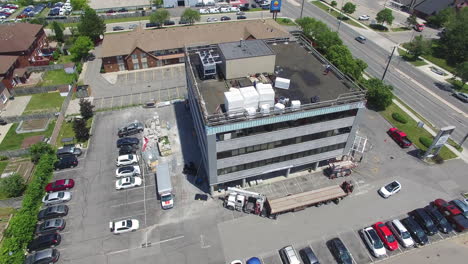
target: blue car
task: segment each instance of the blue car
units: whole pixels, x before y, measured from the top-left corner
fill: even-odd
[[[253,258],[248,259],[246,263],[247,264],[262,264],[262,263],[260,259],[256,257],[251,257]]]

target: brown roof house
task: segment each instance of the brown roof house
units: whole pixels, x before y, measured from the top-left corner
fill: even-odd
[[[289,39],[290,34],[274,21],[270,19],[265,20],[251,20],[227,22],[214,24],[197,25],[182,27],[173,27],[158,29],[144,29],[139,27],[132,31],[123,33],[109,34],[105,35],[102,46],[102,51],[101,55],[103,62],[105,72],[111,72],[127,70],[134,70],[155,67],[184,62],[184,47],[189,46],[199,46],[209,44],[213,44],[236,41],[254,39]]]

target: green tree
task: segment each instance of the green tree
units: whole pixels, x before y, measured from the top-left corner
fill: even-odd
[[[73,123],[73,129],[77,140],[83,142],[89,139],[90,135],[89,133],[89,129],[87,126],[86,120],[84,119],[75,119]]]
[[[47,20],[43,17],[36,17],[30,20],[29,21],[30,24],[34,24],[43,25],[44,27],[48,25],[48,24]]]
[[[77,62],[81,61],[81,59],[86,57],[88,53],[94,46],[92,41],[89,37],[85,36],[79,36],[74,43],[70,49],[74,61]]]
[[[0,192],[4,194],[8,197],[17,197],[21,195],[25,189],[26,186],[24,180],[21,175],[17,174],[19,173],[14,173],[14,174],[8,177],[0,179]]]
[[[431,52],[432,42],[431,40],[427,40],[425,39],[420,35],[415,37],[412,41],[408,43],[407,48],[408,52],[412,55],[415,60],[420,56],[423,55],[428,54]]]
[[[81,10],[86,7],[88,6],[88,0],[71,0],[70,2],[72,6],[73,10]]]
[[[200,21],[201,16],[199,12],[195,10],[188,8],[189,9],[185,9],[181,17],[182,20],[190,21],[189,22],[191,25],[195,23],[195,21]]]
[[[324,31],[316,32],[315,37],[316,42],[318,46],[318,50],[323,53],[326,54],[328,53],[328,49],[333,46],[340,45],[342,45],[342,41],[339,36],[337,32],[333,32],[329,30]]]
[[[418,24],[417,19],[418,18],[414,15],[409,16],[406,20],[406,24],[409,26],[407,27],[411,27],[417,24]]]
[[[328,49],[328,51],[326,55],[327,59],[341,71],[346,74],[357,80],[361,77],[363,70],[368,66],[362,61],[358,61],[354,59],[351,53],[347,47],[343,45],[334,45]]]
[[[38,142],[30,147],[29,152],[31,156],[31,161],[35,162],[33,163],[38,163],[38,162],[43,155],[47,154],[54,155],[56,150],[55,149],[53,146],[44,142]]]
[[[93,115],[93,109],[94,107],[89,100],[84,100],[86,99],[81,98],[79,102],[80,108],[80,112],[81,116],[85,119],[88,119],[92,117]]]
[[[331,1],[330,5],[333,7],[336,7],[337,6],[337,2],[335,1]]]
[[[18,3],[23,6],[33,5],[34,4],[34,0],[19,0]]]
[[[427,19],[428,25],[433,26],[431,27],[439,28],[445,26],[445,25],[450,19],[456,15],[455,8],[451,7],[450,7],[441,11],[436,15],[431,16]]]
[[[393,92],[392,94],[393,87],[389,85],[384,84],[380,79],[373,78],[368,80],[364,81],[364,85],[367,89],[367,100],[368,104],[376,110],[381,111],[385,110],[392,102],[393,96]]]
[[[150,1],[154,6],[159,7],[163,5],[163,0],[150,0]]]
[[[440,44],[443,50],[446,59],[448,63],[452,65],[456,65],[462,62],[468,61],[468,8],[463,8],[454,16],[450,18],[445,27],[445,32],[438,43]]]
[[[150,15],[150,22],[153,23],[158,23],[160,27],[161,27],[166,20],[169,20],[170,16],[170,14],[168,10],[164,9],[158,9],[158,10]]]
[[[461,79],[462,81],[462,83],[461,87],[463,87],[468,81],[468,61],[465,61],[465,62],[458,64],[455,70],[455,75]]]
[[[350,2],[348,2],[343,6],[342,11],[347,14],[351,14],[355,12],[356,8],[356,5]]]
[[[64,41],[64,37],[62,25],[59,23],[55,21],[53,21],[52,24],[52,30],[53,30],[55,35],[55,39],[59,42],[63,42]]]
[[[103,35],[105,31],[105,24],[103,20],[97,15],[96,11],[88,6],[85,6],[83,10],[84,10],[80,17],[80,21],[77,26],[78,31],[80,35],[89,37],[91,40],[96,41],[99,39],[100,35]]]
[[[387,8],[385,8],[377,13],[376,17],[376,21],[381,24],[388,23],[386,24],[391,25],[394,19],[394,17],[391,10]]]

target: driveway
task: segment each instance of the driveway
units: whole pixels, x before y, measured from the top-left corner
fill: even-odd
[[[9,100],[5,108],[2,110],[1,115],[5,117],[12,116],[18,116],[22,115],[28,104],[31,99],[31,96],[27,95],[29,96],[19,96],[14,98],[14,100]]]

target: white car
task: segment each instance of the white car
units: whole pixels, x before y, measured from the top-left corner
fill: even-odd
[[[230,7],[230,12],[238,12],[241,10],[237,7]]]
[[[71,193],[66,191],[60,191],[58,192],[54,192],[46,194],[43,198],[42,201],[45,205],[49,205],[61,203],[71,200]]]
[[[381,257],[386,255],[386,250],[383,244],[376,231],[371,227],[367,227],[367,228],[362,229],[362,234],[367,245],[373,255],[377,258]]]
[[[221,13],[226,13],[231,12],[229,7],[221,7],[220,10]]]
[[[113,222],[109,222],[109,226],[110,230],[113,234],[119,234],[128,232],[133,231],[131,232],[138,230],[139,226],[139,221],[135,219],[126,219],[128,220],[124,220]]]
[[[397,219],[391,221],[388,221],[386,224],[395,236],[400,243],[402,245],[407,248],[409,247],[413,247],[415,243],[414,242],[410,234],[401,222]]]
[[[209,11],[209,13],[213,14],[216,13],[220,13],[220,10],[217,8],[210,8]]]
[[[395,194],[401,190],[401,185],[398,181],[394,181],[382,187],[379,191],[380,195],[385,198],[387,198]]]
[[[207,22],[214,22],[219,20],[217,18],[209,17],[207,20]]]
[[[200,9],[199,12],[201,14],[209,14],[209,10],[205,9]]]
[[[362,15],[358,17],[358,20],[369,20],[370,18],[370,16],[366,15]]]
[[[138,156],[134,154],[126,154],[128,155],[123,155],[119,156],[116,160],[116,166],[121,167],[119,166],[133,165],[137,164],[139,160],[138,161]]]
[[[116,177],[120,177],[135,176],[140,175],[140,167],[137,165],[133,166],[126,166],[116,169]]]
[[[134,187],[139,186],[142,184],[142,179],[139,177],[134,176],[130,177],[124,177],[116,181],[115,185],[116,189],[117,190],[126,189]]]

